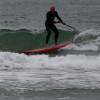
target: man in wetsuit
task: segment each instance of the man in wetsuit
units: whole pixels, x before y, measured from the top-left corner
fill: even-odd
[[[45,40],[47,46],[51,33],[51,29],[55,34],[55,45],[57,45],[59,32],[58,31],[55,25],[53,24],[59,23],[63,23],[61,24],[66,25],[59,16],[57,12],[56,10],[55,12],[55,8],[53,5],[51,8],[50,6],[50,11],[47,12],[45,25],[46,27],[47,33],[48,33],[46,37],[46,42]],[[55,21],[55,18],[59,19],[57,20],[59,21]]]

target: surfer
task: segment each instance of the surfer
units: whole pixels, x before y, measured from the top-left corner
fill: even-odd
[[[63,23],[61,24],[66,25],[59,16],[57,11],[56,11],[54,6],[52,6],[50,7],[50,11],[48,11],[46,15],[46,19],[45,24],[47,32],[46,41],[45,40],[46,46],[47,46],[51,33],[52,30],[55,34],[55,45],[57,45],[59,33],[58,30],[55,25],[57,23]],[[55,21],[55,18],[59,19],[57,20],[59,21]]]

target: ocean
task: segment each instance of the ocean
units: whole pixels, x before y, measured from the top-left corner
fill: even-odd
[[[99,100],[100,98],[100,28],[99,30],[100,24],[100,0],[18,0],[1,0],[0,3],[0,100]],[[45,54],[38,54],[26,55],[22,53],[17,52],[35,48],[40,48],[44,46],[46,34],[47,34],[45,30],[45,25],[46,13],[51,5],[55,5],[56,8],[60,16],[64,22],[76,28],[78,32],[74,31],[70,28],[66,26],[59,24],[57,26],[59,30],[59,42],[67,41],[71,41],[71,44],[53,53]],[[50,41],[50,45],[54,43],[53,37],[53,33]]]

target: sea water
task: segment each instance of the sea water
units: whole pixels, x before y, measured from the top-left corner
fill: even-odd
[[[0,3],[0,100],[99,100],[100,98],[100,32],[99,28],[100,24],[99,22],[100,14],[100,1],[98,0],[42,0],[1,0]],[[11,42],[10,40],[18,36],[21,38],[15,41],[23,40],[21,44],[24,48],[27,40],[30,45],[34,44],[30,40],[34,33],[40,33],[46,29],[44,25],[45,21],[45,14],[49,9],[50,5],[55,5],[58,12],[61,17],[67,24],[71,25],[77,29],[80,32],[73,37],[73,43],[60,50],[55,54],[46,54],[28,55],[10,52],[10,48],[13,49],[15,48],[16,42]],[[57,25],[57,27],[65,32],[69,30],[71,29],[62,25]]]

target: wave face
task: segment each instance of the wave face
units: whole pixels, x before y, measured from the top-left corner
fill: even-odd
[[[44,46],[47,33],[45,32],[47,31],[42,32],[38,32],[37,34],[37,32],[33,32],[29,30],[25,29],[15,30],[1,29],[0,32],[0,50],[3,51],[16,51],[25,50],[40,48]],[[62,30],[59,30],[59,38],[58,42],[60,43],[61,42],[72,40],[75,34],[78,34],[75,32],[66,31]],[[50,40],[50,44],[54,44],[54,34],[52,33]]]
[[[47,33],[46,31],[35,32],[34,30],[34,32],[30,30],[26,29],[13,30],[7,29],[1,29],[0,32],[0,50],[3,51],[20,51],[38,48],[40,48],[44,46]],[[98,30],[91,29],[89,30],[84,31],[77,33],[79,32],[67,31],[63,30],[59,30],[59,37],[58,42],[60,43],[66,41],[70,41],[73,43],[66,49],[77,50],[88,50],[99,51],[100,47],[100,31]],[[52,32],[51,37],[49,42],[49,46],[50,45],[54,44],[54,35]]]

